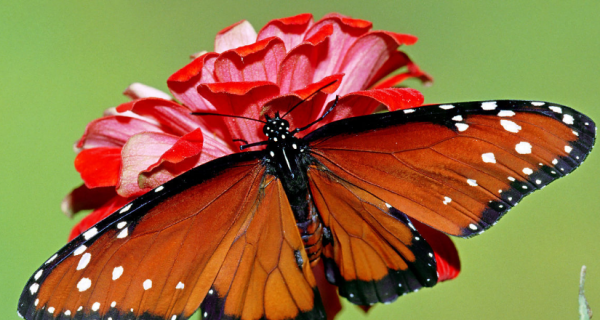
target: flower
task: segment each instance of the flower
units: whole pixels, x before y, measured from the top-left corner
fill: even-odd
[[[240,141],[256,142],[265,140],[261,123],[232,117],[191,115],[192,111],[261,119],[278,111],[281,115],[302,101],[302,106],[293,110],[287,118],[292,128],[302,127],[318,119],[334,102],[336,96],[340,97],[336,108],[325,118],[313,126],[312,130],[335,120],[372,113],[382,107],[391,110],[419,107],[424,101],[421,93],[413,89],[392,87],[409,78],[416,78],[425,83],[432,81],[397,47],[416,43],[417,37],[385,31],[371,31],[372,23],[331,13],[315,23],[309,13],[272,20],[257,33],[247,21],[242,21],[220,31],[215,38],[215,51],[196,54],[194,60],[168,78],[167,85],[177,102],[164,92],[139,84],[132,85],[124,93],[134,100],[107,110],[103,117],[91,122],[75,146],[77,154],[75,166],[85,183],[71,192],[63,202],[63,210],[69,215],[87,209],[95,209],[71,231],[71,239],[128,202],[184,172],[208,161],[239,151]],[[418,226],[425,238],[432,239],[441,280],[455,277],[459,268],[456,250],[448,237],[426,226]],[[330,318],[339,311],[339,296],[327,281],[320,281],[319,285]],[[398,68],[405,68],[404,72],[390,76]],[[314,269],[318,279],[323,267]]]

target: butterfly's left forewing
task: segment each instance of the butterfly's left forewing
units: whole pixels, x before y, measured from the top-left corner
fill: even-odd
[[[23,291],[19,304],[19,313],[27,319],[187,319],[200,307],[204,319],[293,319],[297,318],[318,319],[324,318],[314,279],[291,210],[279,181],[268,175],[256,154],[244,153],[220,159],[186,173],[132,202],[78,237],[55,255],[34,274]]]

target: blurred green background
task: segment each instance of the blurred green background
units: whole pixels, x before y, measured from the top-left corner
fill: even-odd
[[[127,100],[121,93],[130,83],[138,81],[165,90],[167,77],[187,63],[189,54],[203,50],[212,51],[215,32],[245,18],[258,29],[271,19],[309,12],[317,19],[331,11],[373,21],[375,28],[417,35],[421,39],[416,45],[404,48],[420,66],[434,76],[436,83],[425,89],[415,81],[410,84],[424,93],[427,103],[504,98],[545,100],[570,105],[600,122],[600,1],[517,1],[487,2],[443,1],[319,2],[313,1],[245,2],[221,1],[39,2],[3,1],[0,10],[0,318],[16,319],[17,300],[27,279],[38,266],[63,245],[74,222],[60,212],[60,200],[81,181],[73,166],[72,143],[82,135],[86,123],[100,116],[105,109]],[[346,303],[341,319],[576,319],[579,269],[583,263],[588,266],[586,291],[590,305],[600,311],[600,168],[600,151],[595,151],[581,168],[568,177],[527,198],[494,228],[483,235],[469,240],[456,240],[463,263],[462,273],[456,280],[400,298],[394,304],[377,306],[366,316],[358,309]]]

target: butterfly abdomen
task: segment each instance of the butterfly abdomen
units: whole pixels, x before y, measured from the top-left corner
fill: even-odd
[[[323,227],[312,201],[309,201],[308,209],[309,219],[302,222],[297,222],[297,226],[300,232],[307,255],[312,266],[314,266],[319,260],[322,250]]]

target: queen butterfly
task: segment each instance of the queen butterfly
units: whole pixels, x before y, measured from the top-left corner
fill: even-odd
[[[403,294],[436,284],[436,262],[431,248],[412,224],[423,223],[450,235],[468,237],[483,233],[525,196],[568,174],[581,164],[594,146],[596,128],[593,120],[570,108],[554,103],[510,100],[444,104],[351,118],[328,124],[301,138],[295,136],[301,129],[291,130],[287,121],[277,115],[268,119],[262,130],[268,138],[265,150],[231,154],[190,170],[128,204],[67,244],[49,259],[32,275],[21,295],[17,311],[24,319],[187,319],[199,308],[204,319],[326,319],[310,264],[323,259],[327,277],[350,302],[361,305],[391,301]]]

